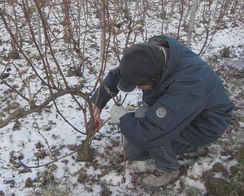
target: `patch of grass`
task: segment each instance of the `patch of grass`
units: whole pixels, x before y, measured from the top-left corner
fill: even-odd
[[[244,145],[237,150],[236,156],[238,163],[238,164],[232,167],[231,170],[232,173],[229,180],[230,182],[230,184],[229,184],[225,187],[224,188],[226,194],[224,195],[233,196],[240,196],[244,195]]]
[[[60,195],[65,196],[71,196],[70,194],[63,191],[59,189],[55,188],[52,189],[44,190],[42,190],[33,192],[28,194],[27,196],[62,196]]]

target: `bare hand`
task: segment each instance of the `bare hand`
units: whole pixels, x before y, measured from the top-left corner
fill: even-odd
[[[93,114],[94,116],[94,120],[96,123],[96,128],[98,128],[102,127],[104,121],[102,120],[100,116],[102,111],[101,112],[101,108],[100,110],[97,106],[94,106]]]

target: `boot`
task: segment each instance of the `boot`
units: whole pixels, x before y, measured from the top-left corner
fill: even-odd
[[[175,172],[167,173],[163,172],[157,169],[155,169],[153,173],[149,175],[142,179],[142,183],[147,187],[153,189],[157,189],[166,185],[175,179],[176,179],[179,174],[179,170],[173,171]]]
[[[207,155],[209,151],[207,146],[201,146],[203,147],[198,147],[198,150],[197,148],[196,152],[189,153],[185,156],[188,158],[195,158],[202,157]]]
[[[154,161],[150,159],[151,160],[141,161],[128,161],[128,169],[133,171],[136,172],[146,172],[150,171],[151,172],[155,170],[156,166],[155,167],[155,163]]]

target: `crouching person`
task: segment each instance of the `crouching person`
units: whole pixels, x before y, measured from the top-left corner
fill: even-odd
[[[134,112],[127,113],[125,109],[121,106],[115,106],[111,112],[112,117],[120,124],[121,131],[127,140],[125,147],[126,157],[129,160],[143,160],[152,159],[155,161],[156,171],[144,178],[142,182],[145,185],[152,188],[158,188],[166,185],[173,180],[179,175],[179,165],[176,156],[182,154],[194,152],[197,148],[213,142],[222,136],[230,121],[232,115],[233,105],[225,91],[222,82],[210,67],[199,57],[189,49],[172,38],[165,36],[154,36],[146,43],[140,43],[132,46],[124,53],[119,66],[109,72],[102,84],[92,97],[94,105],[94,114],[96,122],[101,125],[103,121],[100,117],[101,111],[110,99],[111,95],[115,95],[121,90],[127,92],[133,91],[136,87],[142,90],[144,106],[139,108]],[[109,89],[113,93],[108,93],[104,86]]]

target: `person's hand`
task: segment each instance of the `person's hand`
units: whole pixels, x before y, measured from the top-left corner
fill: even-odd
[[[111,122],[115,124],[119,123],[120,121],[119,119],[128,112],[123,106],[118,106],[114,104],[112,107],[110,112],[111,116]]]
[[[99,128],[103,125],[103,121],[100,116],[102,111],[101,112],[101,108],[100,110],[97,106],[94,106],[93,114],[94,116],[94,120],[96,123],[96,127],[94,128]]]

